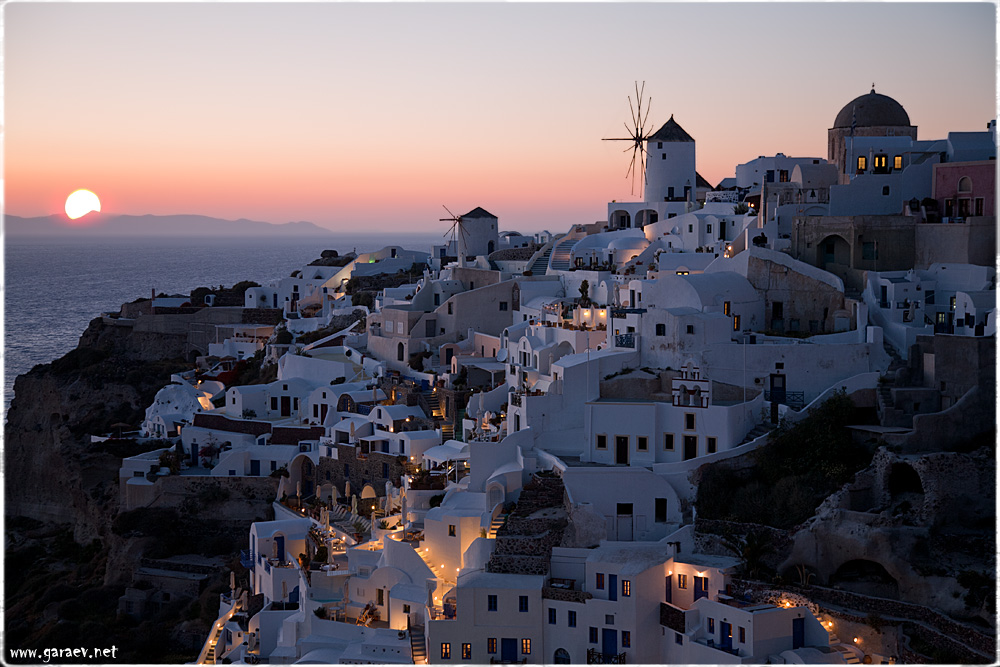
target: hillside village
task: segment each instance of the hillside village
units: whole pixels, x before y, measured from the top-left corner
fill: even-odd
[[[994,656],[996,127],[922,139],[901,104],[873,89],[842,107],[828,131],[828,157],[761,156],[735,166],[734,175],[713,187],[696,172],[695,141],[673,117],[645,140],[646,173],[642,200],[608,203],[606,219],[533,235],[501,231],[499,218],[480,206],[453,219],[451,238],[427,252],[394,246],[342,256],[333,251],[272,284],[242,287],[242,296],[212,290],[142,300],[103,317],[106,327],[184,336],[183,355],[192,365],[159,391],[133,438],[163,446],[122,458],[117,499],[122,512],[176,505],[194,488],[247,489],[272,507],[270,521],[247,521],[245,546],[197,662],[246,664],[811,663],[993,662]],[[189,561],[151,561],[135,572],[118,611],[139,619],[172,599],[196,597],[211,571]]]

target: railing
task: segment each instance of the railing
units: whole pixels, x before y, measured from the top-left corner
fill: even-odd
[[[624,318],[628,314],[643,314],[647,312],[647,308],[610,308],[610,313],[613,318]]]
[[[240,550],[240,562],[242,566],[248,569],[253,569],[256,560],[254,552],[246,550]]]
[[[515,393],[511,395],[510,402],[513,406],[521,407],[522,403],[521,396],[523,395],[519,393]]]
[[[523,665],[527,663],[527,657],[520,660],[503,660],[490,656],[490,664],[504,664]]]
[[[620,334],[615,336],[615,347],[631,348],[635,348],[635,335],[632,333],[627,333],[625,334]]]
[[[804,392],[797,392],[785,391],[783,392],[773,392],[773,395],[777,402],[785,404],[794,409],[799,410],[805,405],[804,396]],[[764,391],[764,401],[772,401],[772,393],[769,389]]]
[[[601,652],[596,649],[590,648],[587,653],[587,664],[626,664],[626,655],[624,652],[615,654],[609,654]]]

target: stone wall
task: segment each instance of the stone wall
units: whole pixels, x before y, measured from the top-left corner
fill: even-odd
[[[235,477],[170,475],[155,478],[152,485],[137,488],[149,489],[148,501],[142,504],[126,505],[123,510],[138,507],[151,507],[189,509],[193,507],[199,512],[209,512],[219,518],[236,523],[249,523],[268,515],[278,487],[279,479],[270,477]]]
[[[319,485],[331,483],[335,486],[342,497],[346,493],[345,482],[350,481],[352,494],[360,495],[362,489],[367,483],[372,486],[377,496],[381,497],[385,495],[385,482],[389,481],[398,487],[401,483],[401,477],[405,472],[405,463],[397,456],[379,452],[370,453],[364,458],[359,459],[354,445],[337,444],[337,459],[320,456],[316,471],[315,483]],[[383,464],[388,464],[388,477],[383,476]],[[344,470],[345,463],[349,466],[349,477],[345,477]]]

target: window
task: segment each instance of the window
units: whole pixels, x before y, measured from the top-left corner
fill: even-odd
[[[603,590],[605,586],[604,581],[604,573],[596,573],[596,577],[595,586],[597,590]]]
[[[344,474],[345,478],[349,478],[350,476],[350,465],[345,463],[344,466]]]
[[[497,611],[497,595],[487,595],[487,611]]]
[[[975,211],[974,215],[979,216],[984,216],[984,198],[975,198]]]
[[[731,315],[731,302],[725,300],[724,305],[724,315],[728,316]]]
[[[890,193],[890,186],[883,186],[882,191],[882,195],[887,197]]]
[[[497,638],[487,638],[487,654],[495,654],[497,651]]]
[[[384,606],[384,590],[380,588],[376,590],[376,604],[380,606]]]
[[[864,172],[867,168],[867,156],[859,156],[857,159],[857,172]]]
[[[456,536],[456,526],[452,524],[449,524],[448,530],[448,534],[451,538]]]
[[[441,659],[450,659],[451,655],[451,650],[450,643],[441,643]]]
[[[499,311],[503,312],[504,311],[508,311],[508,302],[506,301],[500,301],[499,304]]]
[[[665,523],[667,519],[667,498],[655,498],[655,504],[654,521],[658,523]]]
[[[691,413],[685,413],[685,430],[695,430],[695,415]]]
[[[893,162],[893,169],[903,169],[903,159],[901,155],[895,155]]]
[[[471,643],[462,643],[462,659],[471,660],[472,656]]]
[[[548,623],[554,625],[556,624],[556,619],[557,615],[556,610],[557,609],[551,608],[548,611]]]
[[[454,314],[453,313],[453,302],[449,301],[447,304],[447,313],[450,315]]]
[[[663,147],[662,142],[657,142],[657,149],[662,149]]]
[[[675,643],[680,645],[683,644],[683,635],[675,631]]]
[[[739,627],[738,630],[738,641],[741,643],[746,643],[745,628],[743,627]]]
[[[568,627],[577,627],[577,613],[574,611],[568,611]]]
[[[608,614],[606,615],[605,616],[605,624],[608,625],[614,625],[614,615]]]
[[[879,154],[874,157],[874,168],[878,170],[886,170],[888,163],[887,156],[883,154]]]
[[[277,411],[278,409],[278,401],[277,397],[271,397],[271,410],[273,411]]]
[[[711,618],[708,618],[707,621],[708,631],[709,633],[714,635],[715,631],[715,619]]]
[[[706,224],[706,233],[709,233],[709,235],[712,231],[712,225],[710,224]]]
[[[711,454],[716,453],[717,449],[717,439],[714,437],[707,437],[707,453]]]
[[[733,318],[733,327],[734,331],[740,331],[740,315],[735,315]]]
[[[789,170],[779,170],[779,182],[786,183],[784,182],[789,182]]]
[[[596,437],[596,449],[607,449],[607,436],[603,434],[598,434]]]
[[[693,232],[693,224],[689,224],[688,227],[688,232],[691,233]]]
[[[674,451],[674,433],[664,433],[664,451]]]
[[[665,153],[661,153],[661,160],[666,160],[666,155]]]
[[[622,583],[622,597],[626,597],[630,596],[630,580],[622,580],[621,585]]]
[[[637,451],[648,451],[648,438],[644,436],[637,436]]]
[[[595,644],[598,643],[598,628],[594,627],[589,627],[589,643]]]
[[[382,477],[384,478],[388,478],[389,476],[389,467],[387,463],[382,463]]]
[[[622,635],[621,644],[623,648],[630,648],[630,631],[622,631]]]
[[[678,574],[678,589],[687,589],[687,578],[685,574]]]
[[[409,604],[405,604],[402,606],[403,612],[404,614],[408,614],[411,613],[411,608]]]
[[[656,324],[655,331],[657,336],[666,336],[666,329],[665,324],[660,323]]]
[[[689,334],[694,334],[694,326],[692,325],[687,325],[686,328],[686,333]]]
[[[435,293],[433,301],[434,301],[434,306],[439,306],[440,304],[440,294]]]
[[[521,642],[521,654],[527,655],[531,653],[531,639],[527,638],[523,638]]]
[[[528,612],[528,596],[519,596],[519,612]]]

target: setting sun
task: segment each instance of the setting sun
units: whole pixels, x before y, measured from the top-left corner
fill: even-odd
[[[86,189],[80,189],[71,193],[67,198],[65,205],[65,210],[68,217],[75,220],[93,211],[101,211],[101,206],[100,201],[96,194]]]

